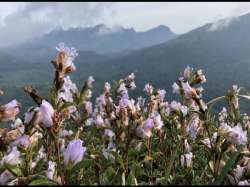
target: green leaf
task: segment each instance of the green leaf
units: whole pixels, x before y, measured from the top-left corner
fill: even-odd
[[[5,167],[14,175],[20,177],[18,176],[22,176],[22,172],[20,168],[17,166],[13,166],[6,164],[5,163]]]
[[[83,168],[90,167],[92,163],[92,160],[90,159],[85,159],[75,165],[72,169],[73,173],[74,172],[78,171]]]
[[[124,171],[125,169],[125,168],[122,157],[116,152],[111,151],[111,154],[113,154],[118,162],[121,166]]]
[[[30,182],[28,185],[59,185],[57,183],[50,180],[46,178],[39,178],[41,179],[36,179]]]
[[[221,173],[215,180],[214,184],[216,185],[220,185],[224,180],[224,179],[228,173],[231,169],[237,159],[240,154],[240,151],[236,152],[230,157],[232,158],[229,158],[226,164],[223,168]]]

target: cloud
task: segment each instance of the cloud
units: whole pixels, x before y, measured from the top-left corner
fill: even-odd
[[[13,12],[3,18],[2,22],[0,29],[1,29],[0,36],[1,45],[7,46],[8,45],[18,44],[25,41],[41,35],[50,31],[59,26],[65,29],[73,27],[84,27],[93,25],[101,23],[105,21],[105,19],[112,15],[114,10],[109,11],[113,3],[79,2],[71,3],[73,2],[41,2],[37,3],[32,2],[28,3],[25,3],[25,5],[18,8]]]

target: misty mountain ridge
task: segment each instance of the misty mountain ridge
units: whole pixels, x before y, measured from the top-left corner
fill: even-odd
[[[225,95],[232,85],[236,84],[250,90],[249,80],[250,64],[250,40],[249,36],[250,30],[250,13],[239,17],[230,18],[230,21],[220,20],[215,23],[209,23],[204,25],[185,34],[179,36],[166,42],[140,49],[132,50],[125,54],[116,55],[92,53],[79,50],[79,55],[74,62],[78,70],[71,74],[71,78],[81,87],[83,83],[91,74],[95,78],[94,89],[93,93],[95,96],[99,94],[103,86],[106,81],[113,83],[113,81],[124,77],[132,72],[135,72],[137,89],[132,94],[141,95],[144,85],[149,82],[156,88],[166,89],[167,93],[166,100],[177,97],[172,94],[172,85],[178,78],[187,65],[195,68],[203,70],[208,81],[204,85],[205,90],[203,96],[206,101],[217,96]],[[47,85],[53,81],[53,67],[49,62],[48,54],[40,57],[44,63],[32,66],[26,70],[20,70],[13,66],[12,68],[13,74],[4,72],[1,72],[0,82],[6,86],[0,86],[4,90],[13,90],[10,92],[21,97],[25,94],[22,90],[16,91],[19,84],[24,85],[29,81],[37,88],[42,90],[42,93],[47,93],[43,90],[49,89],[45,85]],[[56,54],[55,45],[51,45],[51,57],[54,58]],[[62,39],[68,47],[75,46]],[[26,72],[31,68],[33,72],[29,74]],[[14,81],[16,83],[16,87],[10,86]],[[18,84],[14,80],[18,78]],[[34,53],[31,48],[30,53]]]
[[[41,37],[28,42],[30,44],[38,43],[39,45],[43,45],[48,47],[55,46],[61,41],[65,42],[68,46],[75,46],[79,50],[86,51],[95,51],[98,53],[108,53],[121,52],[125,50],[131,50],[138,49],[149,46],[165,42],[176,37],[177,35],[171,31],[169,27],[161,25],[144,32],[138,32],[131,28],[125,28],[121,26],[108,27],[103,24],[100,24],[93,27],[79,28],[72,28],[65,30],[58,28],[49,33],[46,34]]]

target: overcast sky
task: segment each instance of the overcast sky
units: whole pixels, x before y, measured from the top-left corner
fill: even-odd
[[[110,3],[106,2],[102,3],[91,2],[78,2],[74,3],[64,2],[42,2],[38,3],[30,2],[24,3],[26,2],[0,2],[0,45],[7,45],[16,44],[32,38],[37,37],[52,30],[56,27],[60,26],[66,29],[73,27],[85,27],[103,23],[108,26],[121,25],[128,28],[131,27],[138,31],[144,31],[161,24],[169,26],[173,32],[179,34],[184,33],[209,22],[213,22],[226,17],[238,16],[250,12],[250,2],[165,2],[117,2]]]

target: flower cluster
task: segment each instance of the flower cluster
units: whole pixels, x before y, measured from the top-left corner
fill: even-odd
[[[84,185],[131,185],[146,184],[150,185],[179,184],[217,184],[250,185],[250,161],[249,142],[250,120],[248,114],[240,112],[239,98],[250,99],[249,95],[243,95],[236,85],[223,96],[205,102],[202,97],[203,89],[200,85],[207,82],[202,70],[195,70],[188,66],[172,86],[172,92],[180,96],[180,100],[169,100],[167,91],[159,89],[148,83],[144,87],[144,97],[133,98],[130,93],[136,89],[134,72],[113,84],[106,82],[100,95],[93,99],[92,95],[95,79],[91,76],[87,79],[80,90],[70,78],[70,74],[77,69],[73,62],[77,55],[76,49],[66,47],[62,42],[56,48],[58,52],[57,56],[52,62],[55,69],[55,76],[50,98],[41,97],[37,90],[31,86],[24,87],[26,91],[38,105],[30,107],[24,116],[18,116],[22,105],[15,100],[0,106],[0,123],[11,123],[10,127],[0,129],[0,185],[67,185],[71,184]],[[226,100],[227,104],[218,115],[212,113],[212,106],[221,100]],[[5,94],[0,90],[0,95]]]

